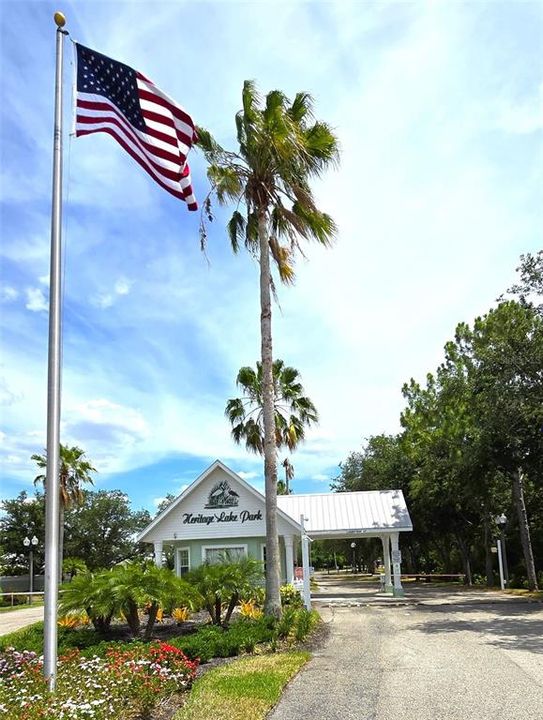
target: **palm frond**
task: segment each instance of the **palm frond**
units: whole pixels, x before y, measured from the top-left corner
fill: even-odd
[[[313,209],[308,208],[300,203],[295,202],[293,206],[292,211],[304,224],[305,231],[303,235],[308,239],[315,239],[323,245],[328,246],[331,244],[337,232],[337,227],[331,216],[323,212]]]
[[[197,146],[203,151],[206,156],[217,157],[225,152],[221,145],[216,141],[208,130],[202,127],[197,126],[196,130],[198,138],[197,142]]]
[[[307,117],[311,117],[313,113],[313,98],[308,92],[298,92],[288,111],[289,114],[295,123],[301,124]]]
[[[242,182],[236,169],[230,166],[211,164],[208,168],[208,177],[215,190],[219,203],[224,204],[229,201],[239,199],[243,189]]]
[[[233,214],[227,226],[227,228],[233,252],[237,253],[240,246],[240,240],[244,239],[247,224],[245,218],[237,209]]]

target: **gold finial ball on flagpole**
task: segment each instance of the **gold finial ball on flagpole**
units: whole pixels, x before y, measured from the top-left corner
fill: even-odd
[[[58,28],[64,27],[66,23],[66,19],[63,13],[57,11],[54,15],[54,20]]]

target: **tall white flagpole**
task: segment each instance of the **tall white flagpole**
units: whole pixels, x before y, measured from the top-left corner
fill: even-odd
[[[55,691],[57,670],[57,622],[59,575],[59,464],[60,442],[60,389],[61,367],[61,233],[62,211],[62,105],[63,48],[65,17],[58,11],[53,17],[57,26],[56,45],[55,108],[54,131],[52,203],[49,315],[48,388],[47,413],[47,461],[45,493],[46,518],[45,522],[44,665],[43,670],[49,691]]]

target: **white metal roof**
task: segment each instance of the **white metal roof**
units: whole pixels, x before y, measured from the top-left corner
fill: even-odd
[[[387,532],[412,531],[412,524],[401,489],[376,491],[290,495],[280,495],[277,499],[279,508],[299,523],[302,513],[305,518],[305,530],[313,537],[335,537],[361,534],[370,535],[379,535]]]

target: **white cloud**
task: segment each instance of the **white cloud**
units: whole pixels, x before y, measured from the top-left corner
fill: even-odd
[[[259,477],[259,473],[251,471],[242,471],[236,470],[235,473],[245,480],[248,481],[257,477]]]
[[[117,280],[114,287],[115,291],[117,295],[127,295],[130,291],[133,284],[133,281],[123,277]]]
[[[114,302],[114,298],[112,294],[108,293],[93,295],[90,299],[91,304],[102,309],[106,309],[112,306]]]
[[[90,298],[91,304],[102,309],[106,309],[111,307],[116,302],[118,298],[129,294],[134,283],[134,281],[120,276],[113,285],[113,290],[94,294]]]
[[[43,291],[39,288],[27,288],[26,291],[27,301],[25,307],[29,310],[33,312],[39,312],[48,310],[48,303],[44,295]]]
[[[328,482],[330,481],[330,477],[328,475],[320,474],[316,474],[311,476],[311,479],[318,482]]]
[[[3,286],[0,291],[0,301],[8,303],[12,302],[18,298],[19,292],[15,288],[8,286]]]

